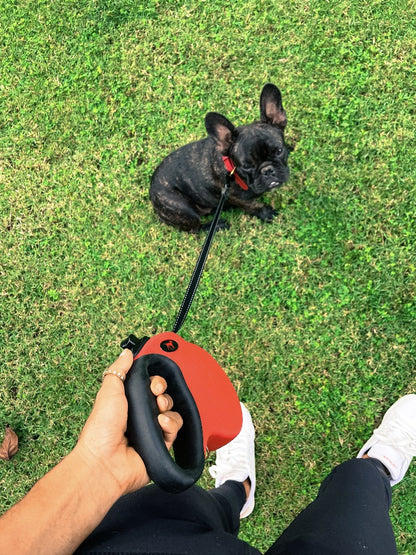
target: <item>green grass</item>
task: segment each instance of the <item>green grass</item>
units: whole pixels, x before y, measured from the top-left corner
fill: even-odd
[[[119,342],[127,333],[152,334],[172,327],[203,239],[159,224],[148,201],[149,178],[159,161],[175,147],[204,136],[203,117],[208,110],[219,111],[240,125],[257,119],[260,88],[270,80],[281,88],[288,117],[287,141],[295,147],[290,159],[291,179],[285,187],[267,197],[281,211],[272,225],[262,223],[239,212],[226,213],[232,229],[216,236],[205,274],[181,335],[207,349],[224,367],[253,416],[257,430],[258,490],[256,512],[242,524],[242,536],[264,551],[315,494],[320,482],[335,464],[355,455],[385,410],[397,397],[415,390],[416,195],[414,161],[415,2],[400,0],[306,2],[301,0],[278,5],[270,0],[221,2],[116,0],[21,1],[0,4],[0,381],[0,425],[10,424],[20,437],[20,451],[11,462],[0,461],[0,511],[5,510],[72,447],[92,405],[102,371],[119,352]],[[416,474],[413,466],[408,476],[394,491],[391,513],[400,553],[416,553],[414,494]]]

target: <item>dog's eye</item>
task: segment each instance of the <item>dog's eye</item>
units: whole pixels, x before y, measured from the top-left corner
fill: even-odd
[[[253,166],[252,165],[250,162],[246,162],[241,165],[242,169],[247,171],[251,170]]]
[[[275,150],[275,154],[278,156],[281,156],[282,152],[283,154],[283,149],[281,147],[277,147]]]

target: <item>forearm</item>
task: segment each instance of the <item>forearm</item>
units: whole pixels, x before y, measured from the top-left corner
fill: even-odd
[[[35,485],[20,503],[16,505],[0,518],[0,553],[12,553],[16,555],[31,554],[43,554],[47,555],[72,553],[101,521],[122,492],[118,484],[108,476],[107,468],[92,468],[88,460],[75,449]]]

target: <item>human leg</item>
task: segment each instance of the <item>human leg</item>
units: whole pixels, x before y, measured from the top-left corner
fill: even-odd
[[[268,555],[288,555],[292,553],[352,555],[365,552],[376,555],[391,555],[397,553],[393,532],[388,512],[391,501],[391,486],[398,483],[404,476],[416,451],[416,395],[406,395],[393,404],[386,413],[381,424],[359,452],[357,459],[339,465],[324,481],[315,500],[301,513],[268,551]]]
[[[378,467],[379,463],[371,459],[353,459],[336,467],[321,485],[317,498],[303,511],[297,517],[268,551],[266,555],[288,555],[292,554],[319,555],[333,554],[342,555],[354,555],[360,553],[376,555],[390,555],[397,553],[389,513],[391,498],[391,489],[387,475]]]
[[[241,483],[229,481],[218,489],[206,491],[198,486],[194,486],[179,494],[168,493],[153,485],[148,486],[122,498],[115,504],[102,522],[80,547],[78,553],[126,551],[131,550],[138,553],[155,552],[171,553],[180,552],[181,546],[190,546],[200,538],[204,538],[199,551],[202,555],[216,536],[224,533],[236,536],[239,526],[239,513],[245,501],[244,489]]]

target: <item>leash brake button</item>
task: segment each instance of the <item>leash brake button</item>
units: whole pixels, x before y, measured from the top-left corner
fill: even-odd
[[[148,340],[151,338],[145,336],[139,339],[134,334],[130,334],[126,339],[121,342],[120,347],[123,349],[130,349],[135,357],[140,351]]]

